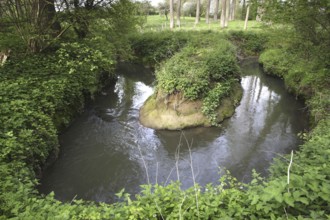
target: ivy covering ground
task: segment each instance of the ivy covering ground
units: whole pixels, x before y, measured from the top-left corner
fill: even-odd
[[[321,85],[326,78],[319,78],[323,75],[328,76],[328,69],[316,69],[321,74],[308,81],[311,72],[306,72],[302,78],[296,81],[296,90],[288,80],[287,84],[300,95],[308,86],[313,88],[320,87],[306,96],[311,109],[312,117],[315,121],[315,128],[311,133],[305,135],[305,143],[298,152],[294,152],[292,157],[278,158],[272,166],[270,178],[262,179],[255,172],[253,181],[248,184],[239,183],[229,174],[222,177],[217,185],[209,185],[203,188],[197,185],[185,191],[180,189],[180,184],[176,182],[167,186],[153,185],[143,185],[141,194],[133,200],[123,191],[116,195],[124,200],[113,205],[75,200],[65,203],[55,200],[53,194],[45,196],[40,195],[35,188],[37,183],[36,174],[51,152],[58,151],[57,135],[60,128],[68,124],[83,107],[87,97],[91,97],[101,86],[100,82],[109,77],[109,73],[115,62],[111,57],[104,58],[102,52],[82,44],[73,43],[62,45],[54,56],[32,57],[7,63],[0,71],[0,189],[0,219],[197,219],[330,219],[330,170],[329,166],[330,156],[330,120],[327,100],[320,99],[319,94],[329,98],[329,89]],[[270,67],[273,73],[281,72],[281,76],[286,79],[287,75],[295,67],[289,66],[285,73],[280,70],[284,65],[285,59],[275,65],[270,65],[276,57],[272,55],[269,59],[262,58],[265,68]],[[164,46],[163,51],[153,56],[151,49],[147,55],[151,57],[167,57],[173,56]],[[180,42],[180,46],[173,46],[175,52],[183,49]],[[178,41],[168,38],[176,45]],[[187,42],[188,37],[179,41]],[[142,43],[137,40],[134,45]],[[173,45],[167,41],[163,43]]]

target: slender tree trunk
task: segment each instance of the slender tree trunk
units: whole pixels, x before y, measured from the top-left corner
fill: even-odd
[[[248,4],[247,8],[246,17],[245,16],[244,30],[248,30],[247,29],[248,20],[250,7]]]
[[[216,3],[214,11],[214,20],[217,21],[218,17],[219,5],[219,1],[221,0],[215,0]]]
[[[245,19],[246,4],[246,0],[243,0],[242,9],[241,18],[242,20]]]
[[[195,25],[199,23],[200,19],[200,0],[197,0],[196,11]]]
[[[226,11],[226,4],[227,0],[221,0],[221,12],[220,23],[220,27],[223,28],[225,27]]]
[[[209,24],[209,15],[211,3],[211,0],[207,0],[206,5],[206,14],[205,12],[206,23]]]
[[[233,20],[235,20],[236,4],[236,0],[232,0],[231,9],[231,11],[230,16],[231,14],[230,18],[231,22]]]
[[[225,22],[225,27],[228,27],[228,23],[230,14],[230,0],[226,0],[226,7]]]
[[[181,0],[178,0],[177,3],[177,26],[180,27],[181,27],[181,17],[180,19],[181,15]]]
[[[173,29],[174,27],[174,11],[173,10],[174,0],[170,0],[170,6],[169,4],[170,10],[170,29]]]

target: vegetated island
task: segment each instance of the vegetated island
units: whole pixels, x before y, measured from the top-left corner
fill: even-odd
[[[202,44],[197,47],[192,44],[185,47],[157,68],[156,73],[156,79],[157,85],[154,94],[148,98],[140,110],[140,120],[141,124],[149,128],[175,130],[192,127],[217,125],[225,119],[233,115],[235,108],[240,101],[242,96],[242,89],[240,84],[239,69],[236,59],[234,47],[226,40],[222,39],[207,45]]]

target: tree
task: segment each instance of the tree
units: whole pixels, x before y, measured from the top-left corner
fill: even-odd
[[[207,0],[206,3],[206,14],[205,12],[206,23],[209,24],[209,16],[210,12],[211,0]]]
[[[166,19],[167,20],[168,20],[168,16],[167,16],[169,8],[169,5],[167,1],[163,2],[159,2],[158,4],[158,7],[157,7],[159,11],[160,15],[163,15],[161,14],[165,15]]]
[[[181,13],[181,0],[178,0],[177,3],[177,26],[180,27],[181,25],[181,19],[180,21]]]
[[[227,0],[221,0],[221,11],[220,24],[221,28],[225,28],[226,11],[227,5],[226,7]]]
[[[257,7],[257,10],[256,21],[260,22],[262,20],[263,12],[264,14],[264,9],[262,8],[263,0],[259,0],[259,2],[256,7]]]
[[[61,34],[61,27],[56,17],[55,5],[54,0],[8,0],[6,1],[0,1],[0,7],[1,15],[9,20],[13,25],[18,33],[25,44],[28,52],[36,53],[41,51],[45,49],[49,44],[52,40]]]
[[[248,20],[249,16],[250,6],[248,3],[247,8],[246,15],[245,19],[244,28],[245,31],[247,28]]]
[[[231,8],[230,0],[226,0],[226,6],[225,11],[226,9],[225,18],[225,27],[228,27],[228,23],[230,15],[230,6]]]
[[[230,9],[230,18],[229,19],[230,21],[235,20],[236,8],[236,0],[232,0],[231,6]]]
[[[116,1],[112,0],[97,0],[99,1],[93,0],[56,0],[58,8],[66,14],[67,21],[72,25],[76,33],[78,38],[82,39],[86,37],[89,33],[89,29],[90,23],[94,18],[102,16],[106,16],[107,9],[111,8],[113,5],[125,3],[126,5],[127,0],[120,0]]]
[[[199,23],[200,19],[200,4],[201,6],[200,1],[201,0],[197,0],[196,7],[196,14],[195,21],[195,25]]]
[[[216,3],[214,10],[214,19],[216,22],[218,18],[217,15],[218,17],[219,7],[219,1],[221,0],[215,0],[215,5]]]
[[[169,4],[170,10],[170,29],[173,29],[174,27],[174,9],[173,11],[174,4],[174,0],[170,0],[170,6]]]
[[[293,36],[294,36],[295,47],[294,48],[304,52],[306,56],[313,54],[318,57],[319,60],[322,60],[330,66],[330,55],[329,51],[330,45],[330,5],[328,0],[309,1],[303,0],[288,0],[284,1],[268,0],[263,2],[260,6],[264,11],[263,16],[263,20],[269,23],[279,23],[286,27],[294,32]]]
[[[245,19],[246,15],[245,17],[246,13],[246,0],[243,0],[242,4],[242,8],[241,17],[242,20]]]

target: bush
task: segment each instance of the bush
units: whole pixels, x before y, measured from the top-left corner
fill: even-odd
[[[269,73],[279,76],[281,79],[287,73],[292,63],[288,57],[287,55],[288,55],[284,50],[278,49],[271,49],[262,53],[259,58],[259,62],[262,64],[263,68],[266,73],[271,74]]]
[[[135,58],[136,62],[141,62],[148,65],[153,65],[158,64],[162,61],[169,58],[175,54],[175,53],[183,48],[187,42],[187,37],[185,34],[169,32],[163,32],[157,33],[153,32],[149,32],[142,35],[134,35],[130,37],[131,45]]]
[[[260,54],[265,49],[267,41],[269,40],[268,35],[261,33],[248,31],[250,32],[242,31],[230,31],[229,34],[229,40],[230,40],[238,47],[241,52],[243,56],[255,56]]]
[[[208,117],[212,124],[216,125],[216,111],[221,103],[221,99],[229,96],[233,85],[234,79],[239,79],[239,68],[236,60],[234,47],[226,40],[222,38],[217,38],[212,34],[208,34],[201,40],[200,44],[197,48],[195,38],[187,43],[187,46],[178,52],[159,67],[156,72],[157,88],[162,93],[169,95],[177,93],[182,93],[185,99],[192,100],[200,99],[203,100],[203,108],[202,112]]]

